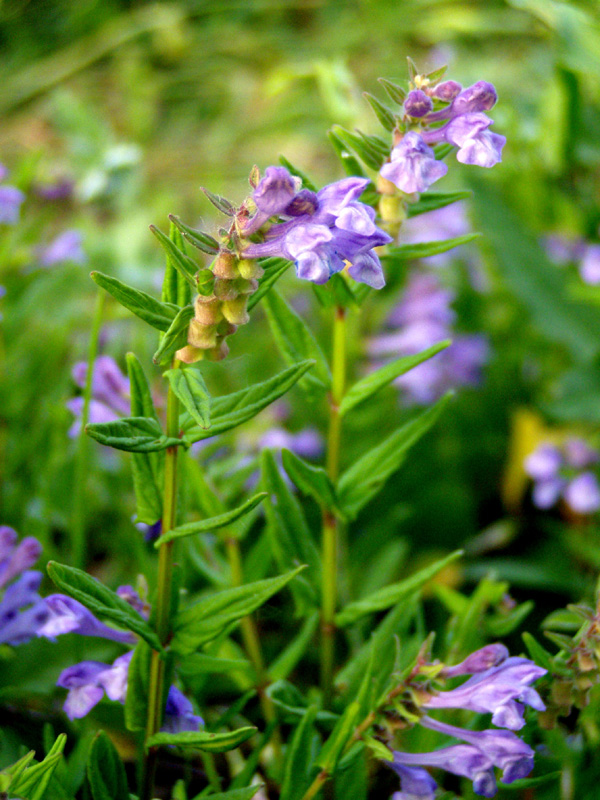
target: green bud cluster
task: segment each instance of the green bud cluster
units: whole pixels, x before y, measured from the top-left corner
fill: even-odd
[[[214,361],[222,360],[230,352],[225,338],[236,332],[238,326],[246,324],[249,320],[247,308],[248,298],[258,289],[258,280],[264,271],[256,261],[240,259],[233,253],[222,251],[218,255],[209,269],[202,269],[197,277],[198,293],[194,303],[195,314],[189,325],[188,332],[187,345],[179,350],[176,355],[178,359],[186,363],[192,363],[204,359]]]

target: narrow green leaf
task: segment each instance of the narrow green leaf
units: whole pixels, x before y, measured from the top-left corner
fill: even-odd
[[[234,749],[257,732],[257,728],[250,726],[222,733],[213,733],[205,731],[192,732],[188,731],[176,733],[159,732],[149,737],[146,741],[146,748],[163,745],[170,746],[189,747],[207,752],[224,752]]]
[[[361,163],[352,155],[347,146],[333,131],[329,131],[327,135],[337,155],[340,160],[345,173],[349,176],[367,177]]]
[[[288,449],[282,449],[282,462],[285,469],[291,479],[302,492],[311,496],[318,504],[326,509],[337,512],[343,516],[338,507],[334,486],[323,468],[311,465]]]
[[[147,722],[150,667],[151,663],[151,649],[146,642],[142,640],[136,645],[133,656],[128,669],[127,691],[125,703],[125,720],[127,729],[131,731],[145,730]]]
[[[251,800],[254,796],[264,785],[258,783],[247,787],[235,789],[229,791],[210,794],[210,800]],[[204,791],[191,800],[204,800],[208,797]]]
[[[123,764],[111,740],[104,731],[98,731],[92,743],[87,764],[87,774],[93,800],[129,800],[129,793],[126,774]]]
[[[447,143],[441,143],[433,147],[434,153],[436,160],[442,160],[446,158],[454,149],[454,145]]]
[[[282,721],[294,723],[299,719],[305,716],[308,711],[310,706],[309,702],[296,686],[285,680],[279,680],[269,685],[266,691],[267,696],[272,700],[278,710],[278,713]],[[323,710],[319,710],[316,715],[316,720],[325,725],[330,725],[338,721],[339,715],[329,711]]]
[[[331,378],[327,361],[312,332],[301,317],[285,302],[275,289],[265,296],[263,304],[273,335],[283,357],[288,364],[293,365],[304,359],[314,359],[316,366],[299,381],[299,385],[308,390],[326,390],[330,387]]]
[[[472,197],[472,191],[468,190],[449,193],[427,192],[422,194],[417,202],[408,205],[407,211],[408,217],[412,217],[435,210],[442,208],[459,201],[468,199]]]
[[[337,495],[342,508],[352,519],[379,492],[387,480],[401,465],[408,451],[435,423],[447,404],[450,394],[446,396],[415,418],[403,425],[360,458],[342,474],[337,487]]]
[[[168,330],[164,333],[159,346],[153,357],[154,364],[163,364],[169,361],[178,349],[184,347],[187,343],[187,332],[189,324],[195,313],[193,305],[189,305],[179,310]]]
[[[314,756],[313,745],[316,735],[314,724],[318,707],[314,705],[309,707],[297,726],[287,750],[281,791],[280,800],[301,800],[309,783],[312,764]]]
[[[391,148],[389,145],[387,148],[387,153],[382,153],[379,147],[371,141],[372,137],[366,137],[359,132],[355,133],[350,132],[338,125],[334,125],[332,132],[358,155],[368,167],[375,170],[379,170]]]
[[[532,659],[540,666],[547,670],[551,674],[556,671],[551,654],[528,632],[522,632],[522,638]]]
[[[42,762],[30,765],[21,773],[16,781],[11,781],[10,788],[11,795],[26,797],[29,800],[44,800],[48,786],[54,772],[62,758],[62,754],[67,740],[66,734],[60,734]]]
[[[153,327],[161,331],[167,331],[176,315],[178,310],[176,306],[169,303],[162,303],[150,295],[127,285],[117,279],[94,270],[90,275],[95,283],[109,293],[123,306]]]
[[[364,616],[390,607],[411,599],[424,585],[443,569],[463,555],[463,550],[458,550],[446,557],[430,565],[404,580],[383,588],[369,596],[349,604],[340,612],[336,615],[335,620],[336,626],[343,627],[356,621]]]
[[[378,78],[378,82],[382,85],[391,100],[399,105],[402,105],[407,95],[405,89],[394,83],[384,78]]]
[[[386,254],[382,256],[383,260],[391,264],[428,257],[446,252],[454,248],[472,241],[482,235],[478,233],[469,233],[464,235],[444,240],[407,244],[393,247],[389,247]]]
[[[292,265],[292,262],[281,258],[277,259],[271,259],[275,263],[267,268],[266,261],[261,263],[265,270],[265,274],[258,281],[259,285],[257,291],[248,298],[248,311],[251,311],[256,305],[271,289],[274,285]]]
[[[363,95],[369,103],[382,126],[388,131],[391,132],[396,128],[396,119],[392,111],[374,96],[367,92],[363,92]]]
[[[189,444],[211,436],[215,436],[226,431],[234,428],[252,418],[267,406],[287,392],[316,362],[307,360],[294,365],[263,382],[254,384],[237,392],[217,398],[213,398],[211,408],[211,428],[207,430],[192,426],[184,425],[186,431],[185,442]]]
[[[244,504],[236,508],[214,517],[185,524],[168,531],[162,535],[155,541],[154,546],[156,548],[160,547],[163,543],[193,535],[206,532],[228,526],[242,517],[249,513],[260,504],[267,495],[267,492],[261,492],[247,500]]]
[[[355,800],[367,800],[368,782],[366,751],[365,744],[361,741],[357,741],[341,759],[338,765],[334,779],[335,797],[351,797]]]
[[[168,380],[173,391],[197,424],[204,429],[210,428],[210,406],[211,398],[203,378],[202,374],[198,368],[189,366],[168,370],[163,374]]]
[[[376,370],[354,384],[346,393],[340,405],[339,413],[342,416],[400,376],[427,360],[446,348],[452,343],[449,339],[436,344],[420,353],[398,359]]]
[[[272,680],[276,681],[284,679],[293,671],[309,646],[317,629],[320,617],[318,612],[313,612],[306,619],[299,633],[282,652],[273,663],[269,666],[268,673]]]
[[[159,242],[171,264],[190,285],[195,292],[196,289],[195,275],[198,270],[198,266],[173,243],[170,238],[154,225],[149,225],[150,229]]]
[[[530,614],[535,605],[533,601],[527,601],[511,609],[507,614],[501,613],[494,617],[488,617],[485,621],[485,626],[491,638],[502,638],[507,636],[520,626],[525,618]]]
[[[305,567],[302,566],[286,574],[226,590],[200,600],[179,613],[175,619],[172,646],[173,650],[184,655],[194,652],[202,645],[214,639],[230,626],[257,609],[295,577]]]
[[[360,704],[357,702],[352,702],[346,709],[327,740],[324,744],[315,763],[324,771],[331,775],[335,768],[344,748],[352,735],[357,723],[357,719],[360,709]]]
[[[228,216],[233,216],[235,212],[235,209],[232,203],[225,198],[217,194],[212,193],[207,189],[201,186],[201,191],[205,194],[208,200],[222,213]]]
[[[194,653],[186,657],[178,666],[178,671],[184,679],[202,675],[219,674],[225,674],[233,672],[240,672],[245,674],[249,677],[255,678],[255,671],[250,662],[244,659],[230,659],[211,656],[201,653]]]
[[[159,651],[163,650],[156,634],[150,627],[147,621],[123,599],[87,573],[76,568],[50,561],[47,566],[48,575],[56,585],[95,614],[101,617],[106,617],[120,626],[140,636],[155,650]]]
[[[318,190],[314,183],[309,179],[305,173],[296,167],[284,156],[280,154],[279,160],[282,165],[287,168],[291,175],[298,177],[302,180],[302,187],[316,193]]]
[[[169,219],[177,228],[188,242],[195,247],[205,253],[211,255],[216,255],[219,250],[219,244],[212,236],[201,231],[194,229],[182,222],[180,218],[174,215],[169,215]]]
[[[155,419],[146,417],[129,417],[106,423],[87,424],[85,431],[93,438],[102,444],[118,449],[136,453],[148,453],[160,451],[170,447],[179,446],[185,444],[181,439],[168,437],[163,433],[159,423]]]

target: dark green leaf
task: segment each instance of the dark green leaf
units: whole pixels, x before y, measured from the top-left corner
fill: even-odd
[[[201,653],[194,653],[186,657],[178,666],[178,672],[185,678],[192,678],[199,675],[222,674],[241,672],[255,680],[255,672],[253,667],[250,662],[244,659],[230,659],[211,656]]]
[[[408,217],[412,217],[435,210],[442,208],[459,201],[468,199],[472,197],[472,191],[468,190],[449,193],[429,192],[423,193],[417,202],[408,205],[407,209]]]
[[[439,560],[404,580],[383,588],[369,596],[349,604],[335,616],[336,626],[343,627],[354,622],[364,616],[390,607],[409,600],[430,580],[439,572],[447,566],[462,556],[463,550],[458,550],[443,559]]]
[[[155,650],[162,651],[162,647],[155,632],[151,629],[147,621],[122,598],[84,571],[51,561],[46,565],[49,576],[56,585],[95,614],[101,617],[106,617],[120,626],[140,636]]]
[[[129,286],[114,278],[96,271],[90,274],[96,284],[113,296],[119,303],[143,320],[160,331],[167,331],[178,311],[177,307],[169,303],[164,303],[141,291]]]
[[[379,492],[387,480],[401,465],[408,451],[435,423],[447,404],[450,395],[446,396],[418,416],[402,426],[361,457],[341,475],[337,488],[337,495],[342,508],[352,518]]]
[[[310,706],[308,701],[300,691],[291,683],[285,680],[279,680],[269,685],[266,691],[267,696],[271,699],[278,709],[279,716],[286,722],[295,722],[300,718],[304,717],[308,711]],[[338,715],[326,710],[319,710],[316,715],[316,720],[325,725],[335,723],[339,719]]]
[[[131,731],[145,730],[147,722],[150,666],[151,662],[151,649],[145,641],[140,641],[136,646],[128,670],[127,691],[125,705],[125,720],[127,729]]]
[[[196,288],[195,275],[198,270],[197,264],[178,248],[172,240],[155,226],[151,224],[150,229],[158,240],[166,255],[169,262],[190,285],[195,290]]]
[[[296,167],[284,156],[280,154],[279,160],[282,165],[287,168],[291,175],[298,177],[302,180],[302,187],[316,193],[318,190],[314,183],[307,177],[305,173]]]
[[[262,784],[257,783],[247,787],[235,789],[229,791],[210,794],[210,800],[251,800],[258,790],[262,788]],[[205,800],[207,796],[204,790],[201,794],[196,796],[193,800]]]
[[[225,590],[200,600],[178,614],[174,626],[175,632],[171,647],[182,655],[192,653],[202,645],[214,639],[234,623],[256,610],[297,575],[304,567],[302,566],[284,575]]]
[[[234,749],[253,735],[258,730],[254,727],[245,727],[235,730],[222,733],[212,733],[205,731],[192,732],[188,731],[176,733],[159,732],[149,737],[146,741],[146,747],[167,746],[191,747],[202,751],[219,753]]]
[[[85,431],[93,438],[102,444],[118,449],[136,453],[148,453],[160,451],[170,447],[183,445],[183,440],[175,438],[168,437],[163,433],[159,423],[155,419],[146,417],[129,417],[106,423],[87,424]]]
[[[329,510],[339,511],[335,494],[335,489],[325,470],[321,467],[313,466],[287,449],[282,449],[282,462],[285,469],[291,479],[302,492],[311,496],[320,505]]]
[[[391,132],[396,128],[396,119],[392,111],[374,96],[367,92],[363,92],[363,95],[369,103],[382,126],[388,131]]]
[[[160,547],[163,543],[193,535],[206,532],[228,526],[250,512],[259,505],[266,496],[266,492],[262,492],[247,500],[244,504],[236,508],[214,517],[185,524],[168,531],[159,537],[154,544],[155,548]]]
[[[186,241],[203,252],[210,255],[216,255],[219,250],[219,243],[211,236],[201,231],[194,229],[182,222],[180,218],[174,215],[169,215],[169,219],[177,228],[182,234]]]
[[[176,351],[187,344],[187,333],[189,324],[195,313],[193,305],[189,305],[179,310],[168,330],[164,333],[159,346],[153,357],[154,364],[163,364],[171,360]]]
[[[293,365],[304,359],[314,359],[316,366],[299,381],[299,385],[308,390],[314,389],[327,390],[330,385],[331,378],[327,361],[312,332],[301,317],[289,306],[277,292],[274,288],[264,299],[263,304],[275,340],[287,364]]]
[[[533,609],[535,604],[531,601],[526,601],[508,612],[509,613],[500,613],[493,617],[488,617],[485,621],[485,627],[491,638],[502,638],[507,636],[520,626],[523,621]]]
[[[201,428],[206,429],[210,428],[210,396],[202,375],[199,369],[191,366],[169,369],[163,374],[168,380],[173,391],[194,420]]]
[[[235,209],[232,203],[222,196],[213,193],[201,186],[201,189],[212,204],[222,213],[228,216],[233,216],[235,212]]]
[[[308,369],[314,365],[314,361],[307,360],[296,364],[264,382],[254,384],[237,392],[217,398],[213,398],[211,416],[211,428],[206,431],[197,427],[186,428],[185,442],[189,444],[205,438],[219,434],[236,427],[252,418],[267,406],[287,392],[304,374]]]
[[[407,244],[393,247],[389,247],[387,253],[381,257],[385,262],[391,264],[428,257],[446,252],[454,248],[472,241],[482,235],[478,233],[471,233],[444,240]]]
[[[367,800],[368,776],[364,742],[355,743],[341,760],[339,764],[334,778],[335,786],[335,796],[341,798],[350,797],[354,800]]]
[[[446,348],[452,343],[449,339],[438,343],[418,354],[404,357],[388,364],[371,373],[356,383],[346,392],[340,405],[339,413],[342,416],[400,376],[427,360]]]
[[[270,260],[275,263],[267,267],[266,261],[261,263],[266,273],[258,280],[259,285],[257,291],[248,298],[248,311],[251,311],[261,299],[265,296],[284,273],[285,273],[293,263],[285,259],[279,258]]]
[[[522,632],[522,638],[532,659],[534,660],[536,664],[547,670],[551,674],[555,671],[552,656],[529,632]]]
[[[301,800],[310,781],[311,768],[314,758],[314,743],[316,735],[314,724],[318,708],[314,705],[307,709],[296,728],[287,750],[281,791],[280,800]]]
[[[407,94],[406,90],[398,85],[384,78],[378,78],[378,82],[382,85],[391,100],[399,105],[403,104]]]
[[[129,793],[126,774],[123,764],[111,740],[104,731],[100,731],[93,740],[87,765],[87,774],[93,800],[129,800]]]

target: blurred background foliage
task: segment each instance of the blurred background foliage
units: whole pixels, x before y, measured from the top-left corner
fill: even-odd
[[[449,63],[449,76],[466,86],[482,78],[495,83],[500,99],[492,113],[496,130],[508,136],[502,164],[488,173],[452,163],[440,190],[474,189],[467,211],[481,238],[455,253],[440,275],[457,293],[458,328],[470,332],[487,331],[492,354],[481,387],[459,391],[448,413],[350,530],[356,559],[347,563],[347,579],[358,593],[370,591],[374,571],[384,584],[434,556],[465,545],[466,560],[439,579],[453,587],[467,586],[493,568],[518,600],[536,600],[530,621],[539,621],[556,607],[591,595],[600,563],[600,528],[593,523],[537,511],[531,505],[521,459],[549,432],[581,432],[600,444],[600,289],[583,284],[573,265],[557,267],[541,245],[548,234],[597,242],[600,219],[600,17],[597,3],[548,0],[291,0],[143,2],[108,0],[1,0],[0,5],[0,160],[11,169],[10,181],[27,193],[19,227],[0,231],[0,281],[8,290],[3,300],[1,414],[2,521],[44,542],[46,556],[67,560],[74,507],[77,442],[66,435],[73,420],[64,403],[76,392],[70,368],[86,356],[97,293],[88,269],[97,269],[158,294],[163,260],[147,227],[153,222],[166,231],[169,212],[214,233],[221,221],[198,189],[202,185],[239,203],[248,192],[247,177],[254,162],[263,169],[284,154],[321,186],[342,176],[325,132],[334,124],[381,133],[362,91],[383,96],[376,77],[405,81],[407,54],[425,71]],[[84,494],[89,569],[113,584],[152,568],[148,550],[133,525],[134,503],[127,457],[90,443]],[[204,369],[212,392],[234,390],[283,368],[260,306],[251,323],[234,336],[229,360]],[[269,410],[236,435],[241,455],[233,455],[233,436],[208,448],[210,477],[228,498],[240,495],[244,480],[230,478],[238,466],[252,473],[260,436],[279,421]],[[392,387],[347,420],[345,459],[365,450],[407,415]],[[100,345],[124,367],[124,354],[131,349],[148,365],[156,343],[142,325],[106,299]],[[354,377],[367,369],[366,345],[395,303],[403,276],[397,276],[350,321]],[[88,263],[42,269],[35,250],[67,227],[82,231]],[[330,324],[307,285],[299,286],[290,273],[280,284],[328,350]],[[287,426],[293,432],[309,424],[325,430],[323,409],[293,389]],[[207,554],[189,547],[186,571],[198,587],[206,581]],[[62,200],[45,201],[35,189],[58,180],[72,181],[74,190]],[[264,546],[248,537],[249,572],[259,573]],[[184,499],[190,511],[200,507],[192,475]],[[51,646],[40,642],[29,647],[34,659]],[[469,277],[473,262],[482,280],[475,287]],[[34,685],[53,683],[36,671]]]

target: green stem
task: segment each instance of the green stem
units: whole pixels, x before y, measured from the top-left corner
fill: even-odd
[[[102,322],[105,292],[97,292],[92,326],[88,350],[86,380],[83,396],[84,402],[81,418],[81,427],[78,439],[75,467],[74,493],[71,524],[71,542],[72,562],[75,567],[85,569],[87,542],[85,520],[86,516],[85,507],[88,459],[88,439],[85,429],[89,419],[89,411],[91,402],[94,367],[99,345],[99,336]]]
[[[171,601],[173,565],[173,549],[174,541],[170,541],[161,545],[159,552],[156,609],[156,632],[162,644],[167,644],[170,634]],[[151,659],[146,732],[146,737],[151,736],[161,728],[164,709],[164,692],[165,662],[157,651],[153,651]],[[161,532],[164,533],[174,528],[176,524],[177,490],[177,446],[166,450],[164,474],[164,490],[162,524]],[[149,748],[145,764],[139,800],[151,800],[153,795],[154,777],[156,766],[157,748]],[[169,386],[167,405],[166,436],[175,438],[179,436],[179,401]],[[178,362],[174,359],[173,368],[177,367]]]
[[[321,683],[325,708],[331,703],[335,655],[335,625],[334,620],[337,601],[337,571],[338,523],[336,517],[327,509],[323,509],[322,540],[322,552],[323,572],[321,628],[322,632],[321,655]],[[326,467],[329,478],[336,483],[339,471],[341,432],[341,420],[339,409],[345,390],[346,356],[346,310],[340,306],[336,306],[333,329],[332,372],[332,388],[330,396]]]

